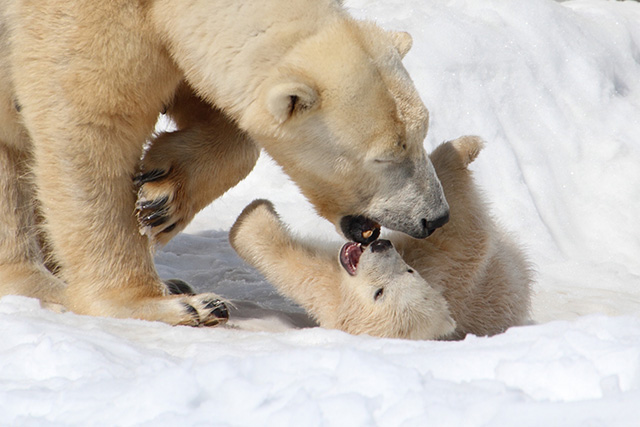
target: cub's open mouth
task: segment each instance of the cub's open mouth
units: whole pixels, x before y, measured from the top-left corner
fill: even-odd
[[[339,257],[341,264],[346,271],[352,276],[356,274],[358,263],[363,252],[362,244],[354,242],[348,242],[341,248]]]

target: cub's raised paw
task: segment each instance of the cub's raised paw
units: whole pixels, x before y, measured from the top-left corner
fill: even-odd
[[[195,212],[191,210],[185,200],[186,183],[181,173],[175,168],[154,169],[140,173],[134,177],[134,183],[138,189],[135,213],[137,217],[141,234],[146,235],[156,243],[165,244],[188,224]]]

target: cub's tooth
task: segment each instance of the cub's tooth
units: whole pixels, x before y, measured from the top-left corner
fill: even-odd
[[[367,230],[362,232],[362,237],[366,239],[370,238],[372,236],[373,232],[373,230]]]

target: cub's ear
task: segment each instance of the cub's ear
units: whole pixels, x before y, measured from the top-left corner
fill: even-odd
[[[475,160],[480,152],[484,147],[485,143],[480,137],[476,136],[463,136],[451,142],[458,153],[465,167],[467,166]]]
[[[441,144],[431,153],[429,157],[435,168],[438,175],[441,176],[449,171],[467,169],[468,165],[474,161],[484,146],[484,142],[480,137],[474,136],[464,136],[455,140],[446,142]]]
[[[315,89],[306,84],[297,82],[279,83],[269,90],[266,102],[268,110],[279,123],[283,123],[295,114],[301,113],[309,110],[318,104],[318,95]]]
[[[402,58],[408,53],[412,46],[413,41],[410,34],[406,32],[396,31],[391,31],[390,34],[392,42]]]

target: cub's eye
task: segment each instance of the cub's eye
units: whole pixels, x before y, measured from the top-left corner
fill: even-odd
[[[410,268],[406,271],[409,273],[412,273],[413,275],[414,271],[414,270]]]
[[[375,292],[374,296],[374,300],[376,301],[382,296],[384,292],[384,288],[380,288]]]

